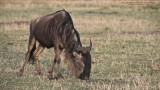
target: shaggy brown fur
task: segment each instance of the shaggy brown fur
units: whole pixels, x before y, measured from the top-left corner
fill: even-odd
[[[92,45],[91,40],[90,42],[90,46],[88,47],[82,47],[80,39],[79,34],[74,27],[72,20],[69,14],[69,13],[64,10],[62,10],[55,12],[55,13],[44,16],[31,21],[30,28],[30,35],[29,39],[28,50],[26,54],[25,59],[18,74],[20,77],[23,73],[25,64],[26,64],[26,62],[30,61],[30,63],[34,63],[38,74],[42,74],[41,73],[39,62],[39,55],[42,53],[45,48],[50,48],[54,47],[55,55],[55,57],[52,65],[50,70],[48,71],[49,75],[48,77],[51,79],[53,78],[53,69],[56,63],[57,65],[58,73],[57,78],[62,78],[61,71],[60,73],[61,68],[60,64],[61,60],[60,55],[63,49],[65,49],[65,56],[71,71],[74,73],[75,77],[83,79],[89,78],[91,66],[91,60],[90,53]],[[36,41],[40,42],[39,43],[39,45],[36,49]]]

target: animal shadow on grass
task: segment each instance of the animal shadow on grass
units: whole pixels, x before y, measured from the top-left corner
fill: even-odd
[[[96,83],[103,84],[112,84],[110,83],[115,84],[123,84],[128,83],[128,82],[122,79],[115,79],[111,80],[107,79],[89,79],[91,80],[86,80],[86,83],[91,84],[91,83],[95,83],[96,85]]]

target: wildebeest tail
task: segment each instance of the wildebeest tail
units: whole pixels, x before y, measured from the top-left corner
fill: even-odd
[[[34,58],[33,54],[36,48],[36,44],[35,43],[30,53],[29,62],[30,64],[34,64]]]
[[[30,64],[34,64],[34,58],[33,54],[36,48],[36,42],[35,38],[33,34],[36,21],[36,19],[34,20],[32,20],[30,24],[30,31],[29,44],[28,49],[32,49],[31,50],[29,54],[31,54],[29,56],[29,60],[28,60]]]

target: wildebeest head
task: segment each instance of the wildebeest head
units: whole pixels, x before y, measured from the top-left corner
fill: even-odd
[[[78,72],[76,76],[79,76],[76,78],[79,78],[83,80],[89,79],[90,75],[91,67],[91,57],[90,52],[92,47],[92,43],[90,39],[90,45],[88,47],[84,47],[78,46],[77,47],[75,51],[75,54],[74,55],[76,60],[74,61],[78,61],[80,62],[76,64],[77,66],[77,68],[78,66],[80,71],[81,71],[79,74]]]

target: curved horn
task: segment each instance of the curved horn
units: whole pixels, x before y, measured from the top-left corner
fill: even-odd
[[[88,51],[91,51],[92,47],[92,42],[90,38],[90,46],[88,47],[87,48]]]

